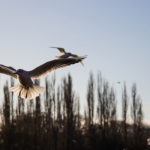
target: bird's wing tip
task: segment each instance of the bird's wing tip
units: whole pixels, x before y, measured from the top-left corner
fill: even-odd
[[[83,59],[87,58],[87,55],[83,56],[79,56],[78,58],[82,60]]]

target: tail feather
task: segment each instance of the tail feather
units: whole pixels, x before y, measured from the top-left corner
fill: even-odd
[[[36,97],[35,87],[33,91],[32,88],[30,89],[32,97]]]
[[[13,92],[19,97],[26,99],[32,99],[40,95],[40,93],[42,93],[44,88],[34,84],[33,87],[29,87],[28,89],[23,86],[19,84],[19,85],[12,87],[11,88],[12,93]]]
[[[21,85],[16,85],[18,86],[11,87],[11,89],[13,92],[17,92],[21,87]]]
[[[32,92],[31,88],[29,88],[28,93],[29,100],[32,96]]]
[[[20,92],[19,96],[23,98],[25,98],[27,91],[24,87]]]

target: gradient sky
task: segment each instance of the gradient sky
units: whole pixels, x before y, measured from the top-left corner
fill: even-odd
[[[103,0],[63,0],[59,1],[45,0],[39,1],[41,0],[12,0],[0,0],[0,63],[18,68],[22,68],[29,70],[43,63],[52,59],[60,53],[57,50],[48,48],[51,46],[57,46],[64,47],[69,50],[80,55],[88,54],[88,58],[84,62],[85,66],[84,68],[79,64],[56,71],[56,76],[57,78],[65,76],[69,71],[73,77],[74,87],[83,98],[85,95],[89,72],[93,71],[95,76],[99,70],[105,78],[115,87],[116,91],[120,92],[123,84],[121,83],[126,82],[128,88],[129,96],[131,93],[131,85],[136,81],[138,92],[143,100],[144,116],[145,120],[150,120],[150,68],[149,70],[150,62],[150,0]],[[120,93],[119,92],[117,100],[120,107]],[[120,86],[115,82],[121,81]]]

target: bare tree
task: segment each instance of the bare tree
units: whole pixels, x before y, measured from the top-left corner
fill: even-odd
[[[10,121],[10,97],[8,87],[8,82],[6,82],[6,84],[4,86],[4,102],[3,107],[4,107],[3,111],[4,117],[4,134],[5,132],[4,137],[4,143],[5,149],[10,149],[10,144],[9,146],[10,140],[9,135]]]
[[[65,111],[66,109],[66,134],[67,132],[66,137],[66,149],[68,150],[72,149],[73,131],[74,133],[74,123],[73,125],[74,119],[73,121],[74,117],[74,111],[73,113],[74,105],[74,94],[72,86],[72,79],[70,75],[68,75],[68,79],[66,80],[65,78],[63,81],[64,100],[66,108]]]
[[[103,85],[103,94],[102,99],[103,97],[102,102],[102,115],[103,119],[104,129],[108,126],[108,122],[109,120],[108,121],[109,117],[109,89],[108,82],[105,81]]]
[[[131,116],[133,120],[134,125],[134,129],[135,129],[137,121],[137,116],[138,106],[138,102],[137,93],[136,84],[133,84],[132,89],[132,101],[131,112]]]
[[[13,97],[13,93],[12,91],[10,98],[10,103],[11,115],[11,119],[13,122],[14,118],[14,106],[13,108],[14,104]],[[11,87],[15,86],[14,85],[14,80],[11,76],[10,81]]]
[[[3,111],[4,115],[5,125],[6,127],[9,126],[10,122],[10,97],[8,87],[8,83],[7,81],[4,87],[4,113]]]
[[[113,88],[111,88],[109,96],[110,106],[110,121],[112,122],[116,122],[117,118],[116,113],[117,107],[116,109],[117,105],[115,93]]]
[[[142,103],[141,100],[139,100],[139,107],[138,107],[138,112],[137,112],[137,125],[138,125],[138,127],[141,127],[142,126],[142,121],[143,121],[143,109],[142,109]],[[140,98],[139,98],[140,99]]]
[[[97,96],[98,102],[97,109],[97,113],[99,120],[101,127],[103,123],[103,93],[102,92],[103,88],[102,90],[103,85],[101,73],[99,73],[97,77]]]
[[[88,122],[89,126],[93,124],[94,114],[94,80],[93,75],[91,72],[90,75],[88,83],[87,93],[87,97],[88,111]]]
[[[60,87],[58,87],[57,92],[57,120],[59,128],[63,127],[62,126],[62,118],[63,120],[62,115],[62,108],[61,95]]]
[[[134,141],[135,148],[136,146],[139,147],[139,143],[142,138],[141,130],[143,117],[142,104],[141,100],[139,95],[137,95],[137,91],[136,84],[133,84],[132,89],[132,103],[131,110],[131,114],[133,121],[133,125]]]
[[[124,136],[125,143],[127,143],[127,118],[128,104],[128,97],[127,92],[126,85],[124,82],[124,85],[122,95],[122,114],[123,122]]]

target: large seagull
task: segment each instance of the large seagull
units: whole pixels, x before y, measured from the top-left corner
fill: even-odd
[[[0,73],[2,73],[13,77],[19,80],[19,84],[13,87],[11,87],[11,91],[13,92],[19,97],[26,99],[32,99],[38,96],[42,92],[44,88],[37,85],[33,83],[32,79],[36,79],[46,75],[50,72],[55,70],[59,68],[60,68],[73,64],[77,63],[86,58],[87,57],[77,57],[75,58],[65,58],[53,60],[45,63],[30,71],[26,71],[22,69],[19,69],[17,70],[12,67],[4,66],[5,65],[0,65]]]

